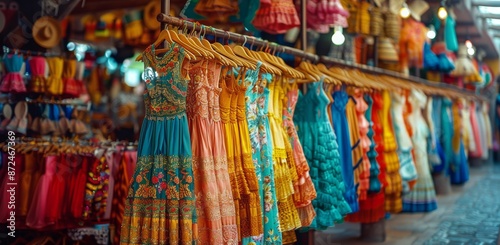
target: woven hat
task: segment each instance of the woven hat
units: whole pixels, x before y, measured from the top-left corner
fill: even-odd
[[[390,38],[381,38],[378,44],[379,60],[381,60],[387,62],[398,62],[399,60],[398,55],[392,43]]]
[[[415,20],[420,21],[421,21],[421,15],[425,13],[429,8],[429,4],[426,1],[422,0],[416,0],[412,2],[408,7],[410,10],[411,15]]]
[[[38,19],[34,24],[32,30],[33,37],[36,43],[42,47],[47,48],[52,48],[58,45],[62,36],[62,32],[61,27],[58,21],[51,17],[45,16]]]
[[[160,1],[156,0],[149,2],[144,9],[143,18],[144,23],[147,28],[151,30],[156,30],[160,28],[160,22],[158,22],[157,17],[158,14],[161,13],[161,8]]]

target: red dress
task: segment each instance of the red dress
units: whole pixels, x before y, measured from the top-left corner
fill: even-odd
[[[52,219],[49,215],[49,208],[53,204],[53,200],[51,196],[49,196],[49,191],[52,193],[51,187],[55,177],[57,166],[57,157],[53,156],[46,157],[45,172],[43,176],[41,176],[36,188],[34,198],[33,196],[32,204],[26,218],[26,226],[36,229],[44,228],[44,227],[55,224],[56,220]]]
[[[282,34],[293,28],[300,26],[300,22],[297,11],[292,0],[261,0],[260,7],[255,16],[253,23],[256,28],[265,32],[273,34]]]

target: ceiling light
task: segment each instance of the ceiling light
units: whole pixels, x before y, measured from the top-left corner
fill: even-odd
[[[434,39],[436,37],[436,33],[434,25],[430,25],[427,33],[427,37],[430,39]]]
[[[400,16],[403,18],[407,18],[409,17],[411,13],[409,7],[408,9],[408,5],[404,1],[402,8],[400,10]]]
[[[475,53],[475,49],[471,47],[472,48],[468,48],[467,51],[470,56],[473,56]]]
[[[336,26],[334,30],[334,34],[333,34],[331,39],[333,44],[337,45],[341,45],[345,42],[345,38],[342,32],[343,31],[341,26]]]
[[[466,40],[465,43],[466,47],[469,49],[473,47],[472,42],[470,40]]]
[[[438,12],[438,17],[442,20],[446,19],[448,15],[446,8],[444,6],[440,6],[442,7],[439,7]]]

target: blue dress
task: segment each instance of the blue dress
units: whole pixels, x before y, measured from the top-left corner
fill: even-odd
[[[191,143],[186,114],[186,97],[189,79],[183,75],[184,50],[177,43],[172,43],[169,50],[161,57],[156,57],[153,45],[144,52],[143,57],[145,68],[144,75],[146,86],[144,97],[146,113],[141,129],[137,154],[138,158],[136,167],[126,201],[121,233],[121,244],[194,244],[196,239],[197,221],[194,190],[192,163]]]
[[[310,175],[317,192],[317,198],[312,202],[316,212],[316,217],[307,229],[322,230],[334,225],[334,223],[343,221],[343,217],[352,211],[343,196],[345,188],[342,177],[340,158],[338,147],[335,135],[327,114],[327,107],[329,100],[323,89],[323,81],[308,84],[308,92],[304,95],[299,97],[294,118],[295,123],[300,141],[304,143],[303,147],[306,159],[310,166]]]
[[[432,114],[432,119],[434,123],[434,134],[435,146],[437,157],[433,154],[430,154],[429,164],[431,165],[433,173],[440,173],[444,170],[444,166],[446,161],[446,156],[443,148],[441,143],[442,127],[441,111],[442,111],[442,97],[433,97],[432,104],[433,109]],[[429,139],[432,140],[432,138]]]
[[[335,91],[332,95],[334,101],[331,107],[331,112],[333,124],[337,140],[341,162],[341,167],[345,188],[344,197],[350,207],[353,214],[359,210],[359,206],[357,192],[357,187],[354,182],[354,171],[352,163],[352,157],[349,126],[346,114],[346,107],[349,97],[346,91],[342,90],[338,91]]]

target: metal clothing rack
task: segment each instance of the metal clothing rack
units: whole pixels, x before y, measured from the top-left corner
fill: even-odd
[[[465,90],[453,85],[433,82],[414,76],[407,76],[400,73],[369,66],[347,62],[342,60],[313,54],[294,48],[285,46],[270,42],[250,36],[240,34],[198,24],[162,13],[157,16],[157,20],[164,25],[170,25],[184,28],[188,30],[199,31],[239,43],[247,43],[257,47],[262,47],[269,48],[278,52],[286,53],[315,63],[321,62],[321,63],[346,67],[353,68],[376,75],[383,75],[410,82],[455,92],[471,97],[482,99],[479,95],[471,91]]]

